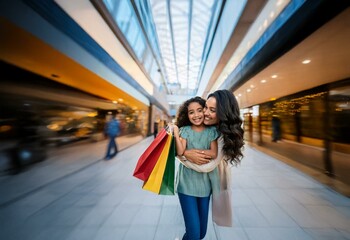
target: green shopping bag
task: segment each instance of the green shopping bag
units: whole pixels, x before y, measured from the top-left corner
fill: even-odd
[[[170,148],[171,148],[172,138],[171,134],[167,133],[168,135],[168,139],[167,137],[166,143],[158,159],[156,164],[153,169],[149,177],[144,183],[142,187],[142,189],[150,191],[159,194],[163,179],[165,170],[166,168],[167,161]]]
[[[175,195],[174,191],[175,171],[175,141],[173,136],[167,160],[166,167],[164,173],[160,190],[159,194],[162,195]]]

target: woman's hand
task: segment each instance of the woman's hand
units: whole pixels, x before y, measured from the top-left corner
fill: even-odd
[[[193,149],[189,149],[191,150],[185,150],[183,156],[185,156],[187,160],[188,160],[195,164],[200,165],[205,164],[211,161],[211,156],[205,154],[204,151]]]

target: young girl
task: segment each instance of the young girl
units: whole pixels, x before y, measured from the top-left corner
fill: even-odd
[[[207,173],[199,172],[186,167],[182,164],[180,164],[176,180],[176,188],[181,206],[185,224],[186,232],[183,237],[184,240],[189,239],[203,239],[206,235],[208,219],[210,195],[220,191],[220,185],[218,169],[216,168],[212,171]],[[177,155],[182,156],[186,149],[199,149],[208,156],[212,158],[216,158],[217,152],[217,139],[219,135],[215,127],[208,127],[204,125],[204,112],[205,100],[200,97],[194,97],[184,102],[179,109],[177,119],[177,126],[173,125],[174,131],[174,136],[176,143],[176,147]]]

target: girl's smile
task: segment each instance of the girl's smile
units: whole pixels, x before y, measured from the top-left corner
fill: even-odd
[[[189,104],[188,109],[188,117],[190,121],[193,125],[199,126],[199,125],[203,124],[204,116],[203,108],[200,104],[196,102],[193,102]]]

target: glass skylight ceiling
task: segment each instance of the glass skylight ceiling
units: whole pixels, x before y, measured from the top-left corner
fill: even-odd
[[[155,26],[160,52],[162,59],[165,73],[164,73],[170,94],[181,95],[195,95],[197,90],[203,65],[205,61],[213,35],[221,6],[222,1],[208,0],[150,0],[151,10],[153,19]]]
[[[166,91],[166,94],[177,95],[187,95],[194,96],[197,92],[198,86],[213,38],[219,15],[223,2],[222,0],[150,0],[146,1],[140,0],[125,0],[121,1],[103,0],[102,1],[114,22],[123,34],[139,63],[143,66],[149,77],[157,87],[159,91]]]

